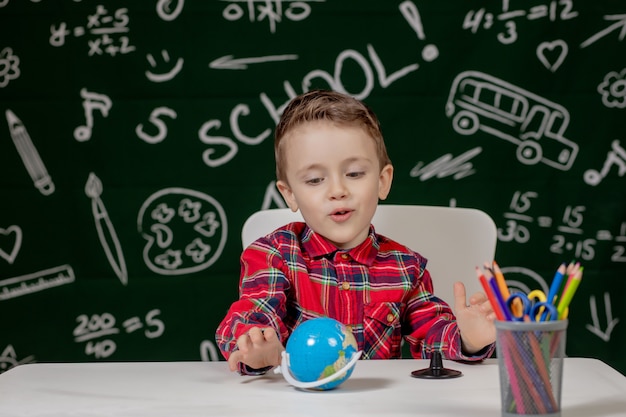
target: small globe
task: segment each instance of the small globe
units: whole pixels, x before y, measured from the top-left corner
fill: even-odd
[[[329,318],[322,317],[308,320],[299,325],[292,333],[286,344],[286,350],[289,360],[289,370],[294,378],[299,382],[308,383],[320,380],[340,372],[334,380],[313,388],[319,390],[329,390],[337,387],[349,378],[355,366],[344,369],[357,352],[358,346],[352,333],[339,321]]]

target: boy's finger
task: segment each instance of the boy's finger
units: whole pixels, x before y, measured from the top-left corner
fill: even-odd
[[[262,328],[254,327],[249,330],[247,335],[252,344],[259,344],[265,341],[265,339]]]
[[[455,310],[460,311],[467,307],[466,300],[466,290],[464,284],[460,282],[455,282],[453,288],[454,292],[455,304]]]
[[[241,360],[242,354],[240,351],[234,351],[236,352],[232,352],[230,356],[229,355],[228,363],[230,371],[236,371],[238,368],[238,364]]]

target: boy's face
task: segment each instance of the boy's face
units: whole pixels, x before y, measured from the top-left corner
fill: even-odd
[[[390,189],[393,175],[393,166],[387,165],[380,170],[375,144],[364,128],[336,124],[326,121],[306,122],[287,133],[282,143],[286,164],[286,181],[278,181],[277,186],[292,211],[300,210],[309,227],[342,249],[348,249],[356,246],[364,241],[368,234],[370,224],[378,203],[378,199],[386,199]]]

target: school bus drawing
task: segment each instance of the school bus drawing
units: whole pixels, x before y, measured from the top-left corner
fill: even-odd
[[[578,145],[564,137],[564,133],[569,123],[569,114],[565,107],[492,76],[478,71],[467,71],[459,74],[453,82],[446,105],[446,116],[451,118],[454,130],[463,135],[472,135],[479,130],[517,145],[516,156],[521,163],[531,165],[541,162],[551,167],[565,171],[570,169],[578,153]]]

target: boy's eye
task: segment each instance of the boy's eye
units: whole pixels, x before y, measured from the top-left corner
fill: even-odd
[[[351,172],[347,173],[347,176],[351,178],[357,178],[363,176],[365,173],[362,171],[358,171],[356,172]]]
[[[305,181],[306,184],[315,185],[320,183],[324,180],[321,178],[313,178]]]

